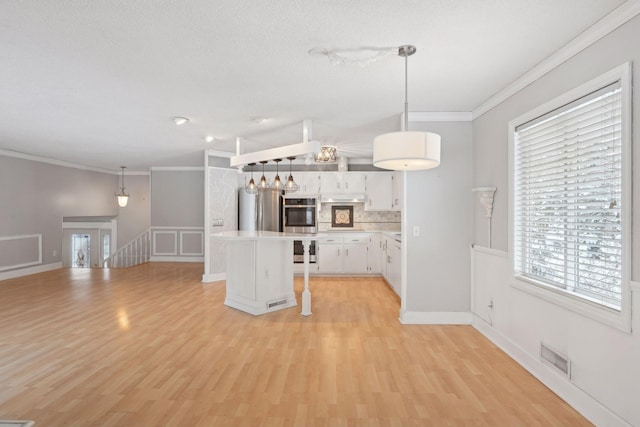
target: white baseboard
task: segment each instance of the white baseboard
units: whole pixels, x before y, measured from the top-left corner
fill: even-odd
[[[401,311],[399,319],[402,324],[439,324],[462,325],[470,325],[472,322],[472,316],[470,312],[423,312]]]
[[[204,263],[204,257],[191,257],[169,256],[150,256],[150,262],[183,262]]]
[[[58,262],[54,263],[41,265],[9,271],[0,273],[0,280],[5,280],[34,274],[48,271],[62,268],[62,262]]]
[[[554,372],[536,357],[528,353],[496,329],[474,314],[472,326],[486,337],[551,390],[595,425],[628,427],[632,426],[595,399],[580,389],[566,378]]]
[[[202,282],[205,283],[213,282],[222,281],[226,280],[226,272],[221,273],[203,274],[202,278]]]

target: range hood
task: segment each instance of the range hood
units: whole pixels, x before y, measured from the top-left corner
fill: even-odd
[[[323,203],[348,202],[354,203],[355,202],[365,202],[365,194],[322,194],[320,197],[320,201]]]

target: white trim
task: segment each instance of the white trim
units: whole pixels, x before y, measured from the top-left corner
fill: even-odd
[[[206,150],[205,151],[205,157],[211,156],[213,157],[217,157],[230,158],[232,157],[236,154],[232,152],[227,152],[210,149]],[[208,167],[208,164],[204,165]],[[207,163],[209,162],[204,162]]]
[[[630,281],[630,287],[633,292],[639,292],[640,294],[640,282],[636,281]]]
[[[509,273],[513,287],[572,311],[627,333],[631,333],[632,320],[631,315],[631,293],[629,283],[631,276],[631,233],[632,225],[630,208],[622,210],[623,237],[622,244],[623,249],[622,292],[622,306],[619,312],[548,286],[544,286],[533,280],[526,279],[516,274],[514,267],[514,187],[513,182],[514,172],[514,136],[516,127],[616,81],[620,80],[622,91],[622,172],[622,206],[631,206],[631,144],[631,126],[633,118],[631,114],[631,63],[627,62],[559,96],[508,122],[508,219]],[[638,10],[640,13],[640,0],[633,0],[638,2]]]
[[[204,167],[202,166],[154,166],[150,168],[150,172],[157,171],[204,171]]]
[[[490,255],[506,258],[508,258],[508,252],[503,251],[495,249],[477,245],[478,244],[472,244],[471,247],[473,250]]]
[[[230,158],[230,167],[235,168],[250,163],[258,163],[259,161],[280,158],[285,158],[291,156],[296,156],[319,152],[321,143],[318,141],[308,141],[290,145],[277,147],[259,151],[235,155]]]
[[[153,250],[151,257],[152,261],[155,256],[177,256],[177,231],[155,231],[155,229],[152,233],[153,246],[152,250]],[[156,248],[156,244],[157,240],[156,235],[159,234],[172,234],[174,237],[174,252],[158,252]]]
[[[473,116],[472,112],[408,112],[408,121],[411,122],[470,122],[473,120]]]
[[[204,230],[204,227],[192,226],[154,226],[150,227],[153,230]]]
[[[474,315],[472,326],[492,342],[551,390],[575,409],[582,415],[595,425],[629,427],[630,425],[616,414],[573,384],[566,378],[555,372],[549,367],[528,353],[522,348],[478,317]]]
[[[0,271],[3,271],[17,269],[42,264],[42,234],[33,234],[31,235],[26,235],[10,236],[0,237],[0,241],[17,240],[23,240],[37,238],[38,240],[38,261],[31,261],[20,264],[8,265],[4,266],[0,266]]]
[[[106,222],[66,222],[62,221],[62,229],[112,229],[112,221]]]
[[[203,274],[202,278],[202,282],[204,283],[208,283],[222,281],[226,281],[226,273],[215,273],[213,274]]]
[[[195,230],[193,231],[180,231],[179,236],[179,252],[181,256],[204,256],[203,247],[205,238],[204,237],[204,230]],[[201,236],[202,243],[200,252],[194,253],[185,252],[183,249],[183,236],[186,234],[197,234]]]
[[[0,281],[30,275],[62,268],[62,262],[57,262],[55,263],[40,265],[33,267],[16,270],[0,273]]]
[[[0,149],[0,155],[43,163],[70,168],[78,169],[107,174],[119,175],[119,172],[101,168],[91,167],[74,163],[59,160],[52,158],[45,157],[23,153],[2,149]]]
[[[187,262],[200,263],[204,262],[204,257],[198,257],[166,256],[150,256],[150,262]]]
[[[470,325],[472,322],[472,312],[423,312],[407,311],[401,310],[399,320],[403,324],[437,324],[460,325]]]
[[[640,0],[629,0],[603,18],[595,24],[531,69],[514,82],[475,108],[472,112],[474,120],[503,102],[560,65],[569,59],[619,27],[640,13]]]

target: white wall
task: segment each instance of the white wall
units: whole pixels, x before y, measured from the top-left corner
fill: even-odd
[[[403,211],[403,255],[406,261],[406,273],[403,278],[405,285],[402,295],[402,307],[401,320],[405,323],[470,323],[469,270],[469,249],[472,239],[473,206],[472,183],[472,126],[470,122],[410,123],[410,130],[428,130],[441,134],[441,166],[432,170],[407,172],[405,181],[406,193]],[[415,226],[419,227],[420,233],[418,237],[412,235]]]
[[[629,60],[634,62],[633,80],[640,81],[640,16],[635,18],[473,121],[474,167],[473,186],[496,186],[492,233],[493,247],[503,252],[488,254],[482,251],[476,260],[472,279],[474,283],[474,310],[478,328],[513,355],[523,364],[566,400],[598,425],[640,425],[640,410],[638,392],[640,385],[640,315],[640,298],[636,291],[632,301],[634,314],[632,335],[625,333],[572,312],[511,287],[508,272],[508,224],[507,123],[516,117],[580,85]],[[632,244],[634,252],[632,269],[636,281],[640,278],[640,186],[638,138],[640,125],[640,93],[636,84],[633,99],[635,106],[633,122],[634,133],[633,222]],[[573,377],[571,381],[559,377],[539,362],[540,342],[548,344],[572,360]],[[481,210],[475,207],[475,241],[486,246],[486,219]],[[495,305],[492,310],[487,308],[491,299]]]

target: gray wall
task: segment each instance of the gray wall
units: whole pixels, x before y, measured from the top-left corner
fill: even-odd
[[[204,170],[156,170],[152,169],[151,174],[151,226],[177,227],[204,227]]]
[[[412,312],[468,312],[470,308],[469,277],[469,249],[472,239],[473,202],[472,187],[472,126],[470,122],[441,122],[437,123],[411,123],[409,129],[431,131],[441,134],[441,165],[436,169],[406,172],[405,222],[406,256],[407,268],[405,310]],[[411,232],[416,225],[420,228],[420,237],[414,237]]]
[[[496,185],[497,189],[494,204],[492,232],[492,247],[506,252],[508,248],[508,220],[507,215],[508,205],[508,142],[507,125],[509,121],[562,94],[628,61],[634,61],[633,78],[636,86],[633,95],[633,128],[635,132],[633,144],[633,166],[640,164],[640,149],[636,149],[640,125],[640,91],[637,84],[640,80],[640,49],[637,44],[640,37],[640,17],[637,16],[629,22],[583,51],[480,117],[473,121],[474,155],[474,186]],[[640,255],[640,174],[637,170],[633,172],[633,253]],[[475,219],[475,241],[486,245],[486,220],[480,211],[476,210]],[[635,255],[632,270],[636,279],[640,276],[640,256]]]
[[[118,176],[114,175],[82,170],[0,155],[0,237],[33,234],[42,234],[43,255],[42,264],[61,263],[62,229],[62,217],[67,216],[117,216],[118,206],[114,194],[118,189]],[[54,249],[58,253],[53,255]]]

